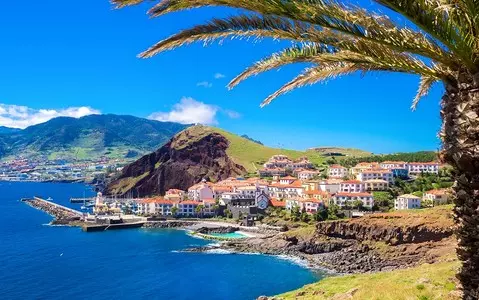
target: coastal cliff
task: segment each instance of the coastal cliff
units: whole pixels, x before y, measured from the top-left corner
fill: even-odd
[[[169,189],[173,188],[185,190],[204,179],[211,181],[218,181],[233,176],[239,176],[246,173],[246,169],[232,160],[227,154],[227,150],[230,145],[229,140],[219,133],[198,130],[202,126],[194,126],[183,131],[176,135],[166,144],[155,152],[144,156],[124,168],[121,175],[107,186],[106,194],[123,195],[131,193],[135,196],[143,196],[157,194],[163,195]]]
[[[431,210],[416,212],[404,212],[376,214],[356,219],[320,222],[314,226],[302,227],[280,234],[259,238],[224,243],[223,247],[239,252],[256,252],[275,255],[292,255],[305,259],[314,267],[324,268],[339,273],[361,273],[392,270],[405,268],[424,263],[435,263],[441,260],[446,255],[453,253],[456,241],[453,235],[453,223],[450,208],[436,208]]]

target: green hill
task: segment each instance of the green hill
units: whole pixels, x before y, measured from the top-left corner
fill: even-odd
[[[205,136],[211,133],[217,133],[225,137],[230,143],[227,152],[228,156],[232,158],[234,162],[241,165],[249,172],[254,172],[258,169],[262,168],[263,163],[267,161],[271,156],[279,154],[287,155],[290,159],[297,159],[301,157],[308,157],[312,163],[318,165],[323,164],[325,158],[321,153],[313,151],[301,151],[273,148],[272,148],[259,144],[248,139],[215,127],[212,127],[199,125],[197,126],[191,127],[179,134],[178,137],[181,142],[175,143],[179,146],[185,143],[200,139]]]
[[[79,118],[60,117],[41,124],[31,126],[23,130],[2,129],[3,134],[0,134],[0,158],[7,158],[20,155],[28,157],[47,157],[51,159],[75,159],[79,160],[94,159],[104,156],[111,158],[123,158],[127,156],[132,158],[155,150],[166,142],[174,135],[188,126],[176,123],[166,122],[160,122],[132,116],[109,115],[92,115]]]
[[[326,156],[349,156],[360,157],[369,156],[373,154],[370,152],[355,148],[330,147],[314,147],[316,148],[311,148],[307,150],[310,151],[314,151]]]

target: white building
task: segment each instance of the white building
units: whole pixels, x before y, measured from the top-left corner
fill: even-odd
[[[400,196],[396,199],[395,200],[395,209],[397,210],[416,209],[421,207],[421,198],[410,194],[407,194]]]
[[[316,176],[320,174],[319,173],[318,171],[306,170],[301,171],[297,172],[297,175],[298,179],[303,180],[308,180],[312,179]]]
[[[338,180],[330,179],[328,180],[324,180],[319,182],[319,189],[322,191],[327,192],[332,194],[336,193],[340,191],[340,185],[342,181],[343,180]]]
[[[349,193],[360,193],[365,191],[365,184],[362,182],[358,180],[348,180],[340,183],[340,192]]]
[[[199,204],[203,204],[196,201],[188,200],[185,201],[179,202],[177,205],[178,209],[177,214],[179,215],[189,217],[198,215],[197,214],[196,209]]]
[[[168,189],[170,190],[166,191],[164,198],[168,200],[176,201],[180,201],[185,199],[186,197],[186,192],[182,190],[176,189]]]
[[[349,207],[353,207],[356,201],[361,201],[363,206],[363,207],[371,209],[374,205],[374,199],[372,194],[361,192],[352,193],[344,192],[340,192],[333,196],[331,201],[336,205],[342,208],[343,207],[347,206]]]
[[[438,205],[447,204],[449,199],[449,194],[447,189],[434,189],[436,190],[431,190],[424,193],[423,200],[427,200],[432,201],[433,205]]]
[[[144,215],[164,215],[162,216],[172,215],[171,210],[174,205],[174,201],[167,200],[160,198],[148,198],[142,200],[138,202],[137,207],[137,214]]]
[[[388,189],[389,187],[389,182],[385,180],[381,179],[372,179],[364,182],[366,192],[367,191],[383,191]]]
[[[390,170],[395,169],[407,169],[407,163],[402,161],[385,161],[379,164],[382,169],[386,169]]]
[[[197,184],[193,186],[188,189],[188,197],[190,200],[199,201],[203,201],[203,199],[211,199],[215,196],[213,191],[211,187],[204,181],[201,183]]]
[[[364,170],[360,172],[356,175],[356,179],[360,181],[364,181],[380,179],[388,181],[391,184],[395,183],[394,182],[393,172],[391,170],[385,169],[370,169],[368,170]]]
[[[412,162],[407,164],[409,174],[418,174],[425,173],[438,174],[439,168],[439,164],[435,162],[423,162],[425,163],[417,162]]]
[[[331,178],[343,178],[348,175],[348,169],[340,165],[335,164],[330,166],[328,172],[328,176]]]
[[[303,209],[308,213],[313,214],[317,212],[319,210],[324,208],[324,204],[323,201],[315,199],[291,198],[293,199],[288,199],[284,202],[286,202],[286,206],[285,206],[287,210],[291,210],[295,207],[298,207],[299,211],[303,211]]]

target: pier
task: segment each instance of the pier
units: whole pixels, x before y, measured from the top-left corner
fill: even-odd
[[[33,207],[41,210],[47,213],[52,216],[56,219],[53,223],[63,223],[80,220],[84,216],[81,212],[47,200],[43,199],[39,197],[30,198],[22,199],[20,200]]]

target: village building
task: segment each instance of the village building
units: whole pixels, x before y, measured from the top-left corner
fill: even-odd
[[[319,173],[318,171],[306,170],[301,170],[303,171],[296,172],[297,176],[298,179],[303,180],[308,180],[312,179],[317,176],[319,175]]]
[[[312,190],[308,191],[305,191],[303,197],[306,199],[314,199],[323,201],[326,203],[328,202],[331,197],[331,194],[327,192],[319,190]]]
[[[233,187],[228,185],[221,185],[217,184],[212,187],[213,194],[213,198],[216,199],[220,199],[223,193],[230,192],[234,191],[233,190]]]
[[[302,183],[302,187],[304,191],[308,191],[319,190],[319,183],[321,183],[317,180],[312,180],[308,181],[303,181]]]
[[[391,170],[385,169],[370,169],[366,170],[363,170],[356,175],[356,179],[364,182],[369,180],[380,179],[385,180],[392,184],[394,183],[394,178],[393,173]]]
[[[210,188],[211,182],[209,185],[204,179],[201,183],[193,185],[193,186],[188,189],[188,199],[196,201],[201,201],[204,199],[209,199],[214,198],[214,193],[211,187]]]
[[[285,155],[274,155],[263,165],[265,169],[282,168],[284,169],[289,164],[293,162]]]
[[[421,207],[421,198],[414,195],[408,194],[404,194],[406,195],[402,195],[395,199],[394,206],[396,210],[416,209]]]
[[[449,199],[449,193],[447,189],[436,189],[425,192],[423,196],[423,200],[427,200],[432,201],[433,205],[440,205],[447,204]]]
[[[202,204],[198,202],[193,200],[186,200],[181,202],[180,202],[176,205],[178,209],[177,211],[177,215],[184,217],[192,217],[197,215],[196,209],[198,205]]]
[[[330,179],[326,180],[320,181],[318,186],[319,188],[319,190],[327,192],[332,194],[336,193],[340,191],[340,185],[343,181],[339,179]]]
[[[412,163],[408,163],[408,173],[413,175],[417,175],[423,173],[438,174],[439,170],[439,163],[435,162],[410,162]]]
[[[354,207],[357,201],[361,201],[363,207],[370,209],[374,206],[374,200],[373,195],[369,193],[359,192],[352,193],[348,192],[341,192],[336,194],[332,197],[331,202],[341,208],[348,207]]]
[[[211,217],[216,215],[217,211],[217,207],[216,200],[214,199],[204,199],[202,203],[203,207],[203,208],[200,214],[205,217]]]
[[[258,189],[253,196],[248,193],[242,194],[241,192],[237,192],[225,193],[223,194],[219,203],[223,211],[226,209],[230,210],[234,218],[241,218],[245,216],[256,216],[260,214],[264,214],[264,212],[269,205],[270,199],[266,194]]]
[[[341,179],[347,176],[348,174],[348,169],[340,165],[336,164],[332,165],[331,165],[328,170],[328,176],[331,178],[339,178]]]
[[[268,187],[266,192],[270,197],[274,198],[283,199],[297,197],[302,197],[304,189],[301,182],[293,177],[284,177],[280,179],[280,181],[275,183],[271,183]]]
[[[365,191],[365,187],[364,183],[358,180],[345,180],[347,181],[342,181],[340,184],[340,192],[351,193],[360,193]]]
[[[389,187],[389,183],[387,180],[379,179],[370,179],[372,180],[368,180],[364,181],[365,190],[368,191],[383,191],[388,189]]]
[[[355,176],[360,173],[366,170],[374,169],[378,169],[380,168],[379,163],[374,162],[370,163],[366,162],[360,162],[362,163],[358,163],[356,166],[351,168],[350,171],[351,175]]]
[[[137,204],[137,214],[144,215],[160,215],[167,216],[172,214],[171,210],[174,205],[174,201],[164,199],[159,197],[155,198],[148,198],[140,200]]]
[[[168,200],[175,201],[181,201],[186,199],[186,192],[178,189],[170,189],[166,191],[164,198]]]
[[[284,209],[286,206],[286,201],[282,201],[278,199],[274,198],[270,198],[270,206],[276,208],[280,208]]]

